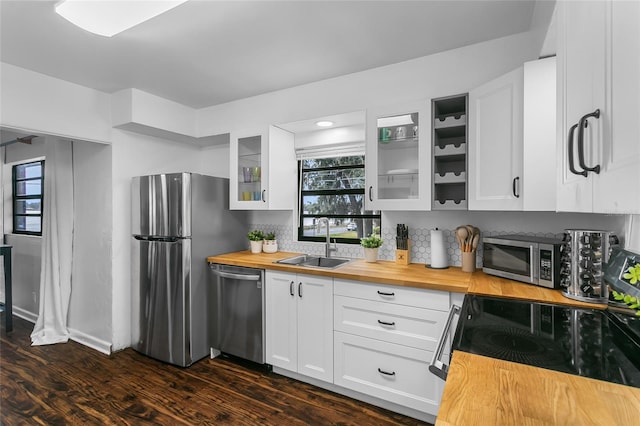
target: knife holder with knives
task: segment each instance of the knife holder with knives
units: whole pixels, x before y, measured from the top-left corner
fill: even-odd
[[[397,264],[408,265],[410,262],[410,241],[408,237],[408,227],[403,224],[397,224],[396,245],[396,258],[395,260]]]

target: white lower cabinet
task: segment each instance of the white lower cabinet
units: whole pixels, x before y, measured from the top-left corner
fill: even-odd
[[[349,281],[334,279],[334,345],[335,349],[334,372],[334,383],[343,387],[435,416],[439,408],[444,382],[428,371],[428,366],[447,318],[452,296],[447,292]]]
[[[333,382],[333,278],[308,275],[266,271],[266,362],[274,366],[327,382]]]
[[[335,355],[335,368],[334,381],[337,385],[420,411],[435,415],[437,414],[444,385],[443,381],[437,378],[427,370],[432,356],[432,352],[395,344],[383,341],[335,331],[334,335]]]

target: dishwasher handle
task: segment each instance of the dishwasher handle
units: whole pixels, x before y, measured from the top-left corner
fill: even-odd
[[[460,306],[454,304],[451,308],[445,325],[439,340],[431,362],[429,366],[429,371],[444,380],[446,380],[449,366],[443,363],[441,360],[448,334],[452,324],[454,316],[459,314],[461,310]]]
[[[262,277],[259,275],[250,275],[240,274],[228,272],[212,269],[212,273],[220,277],[234,279],[249,281],[259,281]]]

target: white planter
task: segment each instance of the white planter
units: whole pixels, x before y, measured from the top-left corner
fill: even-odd
[[[262,240],[260,241],[250,241],[250,249],[251,253],[261,253],[262,251],[263,242]]]
[[[277,240],[264,240],[263,243],[262,247],[262,251],[266,253],[274,253],[278,251],[278,247]]]
[[[379,248],[363,248],[364,252],[364,257],[366,262],[370,262],[372,263],[377,261],[378,257],[378,252]]]

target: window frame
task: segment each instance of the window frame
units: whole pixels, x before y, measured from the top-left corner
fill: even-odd
[[[37,160],[18,164],[12,165],[12,213],[13,233],[23,235],[42,236],[43,227],[44,195],[45,160]],[[40,231],[38,232],[17,229],[17,217],[40,217]],[[41,189],[39,195],[17,195],[17,186],[19,182],[36,181],[39,180]],[[17,213],[17,203],[25,200],[40,200],[40,214]],[[18,167],[24,167],[34,164],[40,164],[41,169],[41,173],[40,177],[32,178],[17,178],[17,171]]]
[[[300,242],[326,242],[326,236],[304,236],[304,219],[326,217],[328,220],[347,217],[350,219],[377,219],[381,228],[381,212],[377,210],[377,214],[360,214],[347,216],[338,214],[304,214],[303,202],[304,196],[325,195],[361,195],[363,200],[363,204],[366,204],[366,186],[361,188],[342,189],[330,190],[332,189],[310,190],[304,190],[302,183],[303,173],[311,171],[326,171],[337,170],[360,169],[365,170],[365,166],[364,155],[360,155],[364,158],[362,164],[352,165],[326,166],[309,169],[302,166],[303,159],[298,159],[298,225],[297,240]],[[343,244],[360,244],[360,238],[331,238],[332,241]],[[335,155],[335,157],[345,157],[358,156],[352,154],[350,155]]]

